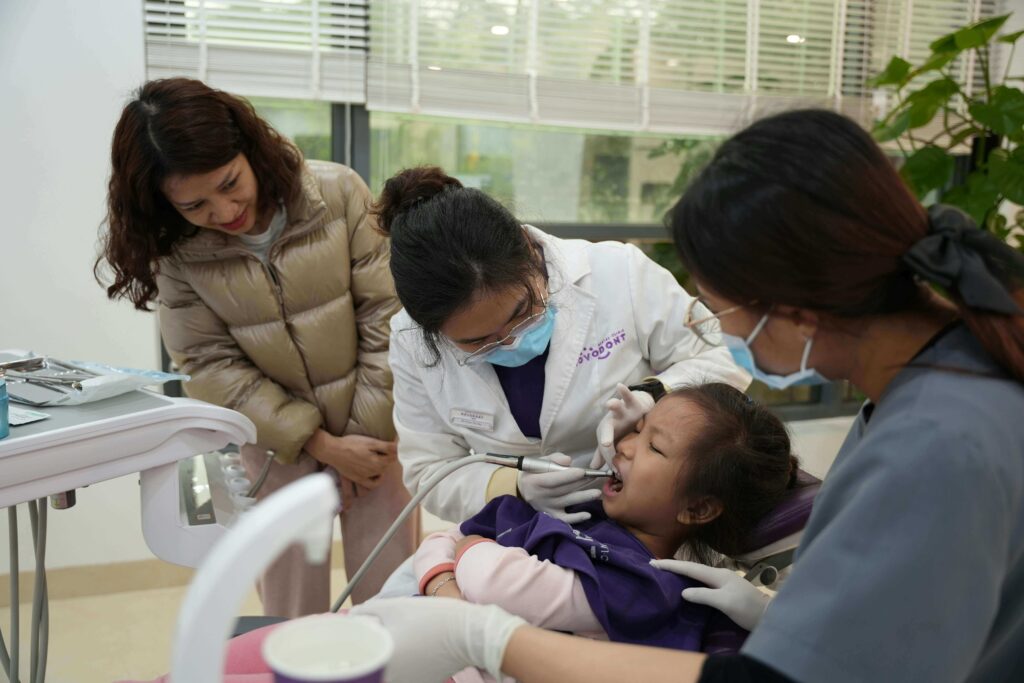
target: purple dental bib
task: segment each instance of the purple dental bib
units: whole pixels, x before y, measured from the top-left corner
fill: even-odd
[[[580,580],[590,607],[612,641],[657,646],[690,651],[721,652],[738,650],[747,634],[718,611],[682,600],[682,589],[703,585],[694,580],[651,567],[649,562],[654,557],[645,546],[624,528],[606,516],[599,501],[571,508],[590,512],[591,519],[573,526],[531,508],[527,503],[513,496],[502,496],[491,501],[481,511],[461,525],[462,534],[488,537],[507,547],[520,547],[535,557],[574,571]]]

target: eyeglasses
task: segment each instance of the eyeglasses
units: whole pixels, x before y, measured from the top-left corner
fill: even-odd
[[[685,327],[694,332],[700,340],[709,345],[716,346],[721,344],[722,340],[721,326],[719,320],[723,316],[736,312],[745,308],[751,304],[733,306],[717,313],[698,318],[694,316],[711,311],[697,298],[693,298],[686,307],[683,323]]]
[[[496,341],[488,343],[470,353],[466,353],[457,361],[460,366],[464,366],[470,363],[481,359],[492,351],[518,337],[525,335],[542,323],[549,307],[548,300],[544,299],[541,303],[542,307],[540,311],[529,316],[512,327],[508,334]]]

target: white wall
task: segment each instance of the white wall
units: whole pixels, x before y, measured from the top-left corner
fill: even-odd
[[[129,93],[144,79],[143,4],[140,0],[0,0],[0,133],[4,138],[0,163],[0,348],[25,348],[59,357],[89,359],[139,367],[158,367],[158,338],[153,315],[135,312],[130,305],[109,303],[91,273],[99,225],[104,215],[105,184],[109,173],[109,146],[113,127]],[[49,567],[149,557],[140,535],[136,478],[126,478],[81,490],[79,507],[51,515]],[[7,542],[0,533],[0,572],[7,572]]]
[[[853,417],[839,417],[816,420],[809,420],[789,423],[788,427],[791,434],[793,451],[800,459],[802,469],[819,478],[824,478],[827,473],[853,422]]]

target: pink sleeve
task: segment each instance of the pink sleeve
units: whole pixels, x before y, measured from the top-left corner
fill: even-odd
[[[590,608],[581,584],[573,571],[533,557],[521,548],[505,547],[493,542],[473,544],[461,554],[455,566],[456,580],[465,598],[471,602],[483,604],[495,604],[539,627],[576,633],[603,633],[603,629]]]
[[[464,537],[457,526],[448,530],[432,534],[424,540],[414,555],[414,571],[419,588],[419,592],[422,594],[427,583],[441,572],[454,570],[455,550],[456,543]]]

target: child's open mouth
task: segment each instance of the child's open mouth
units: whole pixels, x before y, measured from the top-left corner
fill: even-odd
[[[623,481],[619,475],[614,475],[608,478],[603,488],[603,494],[606,496],[614,496],[621,492],[623,488]]]

